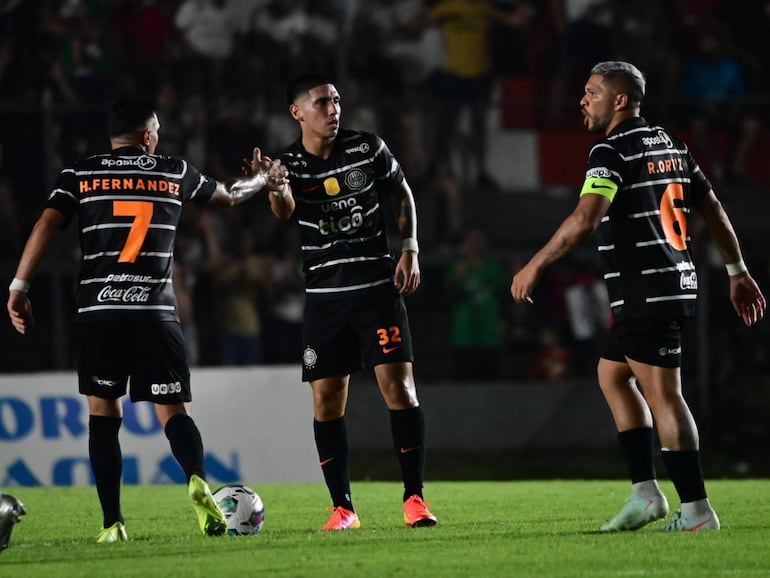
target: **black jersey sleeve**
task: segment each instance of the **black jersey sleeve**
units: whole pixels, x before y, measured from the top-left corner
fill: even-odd
[[[712,188],[712,184],[695,160],[689,148],[685,144],[685,157],[690,169],[692,203],[696,203],[710,192]]]
[[[185,165],[183,168],[183,175],[181,187],[182,197],[183,202],[193,201],[196,204],[202,205],[208,203],[217,186],[216,180],[203,174],[194,166],[184,161],[179,161]]]
[[[394,185],[400,184],[405,177],[403,170],[385,142],[379,136],[372,134],[372,148],[376,151],[374,157],[375,178],[377,179],[379,185],[387,185],[390,189]]]
[[[79,194],[77,190],[77,182],[75,168],[65,168],[59,174],[54,185],[54,187],[47,200],[46,204],[46,208],[52,208],[62,213],[65,216],[64,227],[68,226],[77,210]]]
[[[606,178],[614,182],[619,186],[623,184],[625,168],[625,163],[620,154],[614,147],[606,143],[599,143],[589,152],[588,167],[586,173],[586,178],[593,177],[597,177]]]
[[[609,144],[605,142],[598,142],[589,153],[588,164],[583,185],[580,194],[600,194],[612,201],[615,195],[622,185],[624,178],[624,163],[619,153]]]

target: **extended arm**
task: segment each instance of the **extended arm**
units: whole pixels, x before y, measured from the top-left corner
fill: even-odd
[[[730,281],[730,298],[736,312],[747,326],[751,326],[763,317],[766,306],[766,301],[761,291],[744,264],[738,239],[730,220],[713,191],[712,191],[694,206],[703,218],[709,231],[712,240],[722,256],[727,267]]]
[[[538,281],[547,267],[572,251],[594,232],[609,208],[610,202],[607,198],[601,195],[591,193],[582,195],[576,208],[561,224],[551,238],[529,261],[513,278],[511,286],[511,294],[516,302],[531,301],[531,294]]]
[[[16,271],[15,277],[9,289],[7,308],[13,326],[20,333],[24,334],[33,326],[33,318],[31,310],[31,305],[27,297],[27,291],[41,260],[46,254],[55,235],[61,228],[65,219],[64,215],[55,209],[46,208],[36,223],[26,243]]]
[[[417,239],[417,221],[416,208],[412,191],[407,181],[404,178],[394,191],[394,196],[398,210],[397,221],[402,240],[402,251],[396,267],[394,281],[402,294],[409,295],[415,292],[420,283],[420,272],[418,256],[419,250]]]
[[[272,191],[271,196],[288,186],[287,172],[285,167],[277,160],[273,160],[268,157],[263,157],[259,148],[254,148],[253,156],[249,163],[252,172],[239,178],[228,184],[218,182],[217,187],[209,202],[216,205],[233,206],[239,204],[249,199],[264,188]]]

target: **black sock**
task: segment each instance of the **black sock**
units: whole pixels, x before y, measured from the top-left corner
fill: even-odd
[[[122,454],[118,436],[122,421],[120,417],[89,415],[89,454],[98,496],[103,513],[103,527],[108,528],[116,522],[123,522],[120,504],[120,499],[122,468]]]
[[[313,425],[316,445],[320,463],[324,477],[327,486],[334,506],[341,507],[354,511],[351,496],[349,470],[349,444],[346,423],[344,416],[335,420],[321,422],[314,420]]]
[[[188,414],[176,414],[169,419],[165,427],[165,434],[170,443],[172,453],[183,470],[188,481],[194,473],[205,480],[204,452],[202,440],[199,430],[193,419]]]
[[[662,451],[662,458],[682,503],[691,502],[704,499],[707,497],[700,453],[697,449],[688,451]]]
[[[403,410],[390,410],[390,417],[392,437],[401,470],[404,483],[404,501],[414,494],[422,497],[422,492],[424,476],[425,452],[425,421],[422,409],[419,406]]]
[[[617,437],[623,457],[629,471],[632,483],[636,483],[656,479],[655,460],[654,433],[652,428],[645,427],[617,433]]]

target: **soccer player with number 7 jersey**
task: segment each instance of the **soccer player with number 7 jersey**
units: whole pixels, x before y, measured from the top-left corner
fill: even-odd
[[[645,78],[630,62],[602,62],[592,67],[580,104],[587,131],[602,136],[590,151],[588,166],[578,205],[544,246],[513,278],[510,292],[516,302],[531,302],[533,289],[546,268],[595,233],[614,320],[605,352],[598,362],[598,380],[617,427],[619,445],[630,474],[633,490],[618,514],[601,527],[602,531],[631,531],[668,516],[669,505],[656,480],[654,424],[656,426],[665,465],[679,497],[681,507],[664,526],[665,531],[719,530],[720,522],[707,497],[702,469],[697,427],[681,391],[681,338],[683,322],[694,315],[698,281],[690,250],[689,221],[692,209],[699,213],[726,265],[733,308],[747,327],[762,319],[767,302],[745,265],[738,240],[729,219],[708,181],[684,143],[639,115],[645,91]]]
[[[92,156],[63,169],[26,244],[9,290],[7,307],[12,324],[19,333],[26,334],[33,326],[32,308],[27,293],[36,270],[58,232],[77,215],[81,256],[77,301],[78,366],[79,392],[87,396],[89,408],[89,456],[103,515],[103,525],[96,542],[106,543],[128,540],[120,503],[122,457],[118,434],[123,420],[120,400],[128,391],[132,401],[150,401],[188,482],[188,492],[203,535],[224,535],[227,523],[205,480],[203,445],[200,432],[184,405],[191,400],[190,373],[172,285],[173,255],[176,231],[183,207],[187,202],[231,206],[244,202],[263,189],[280,190],[286,183],[286,169],[277,161],[271,161],[255,147],[251,161],[252,174],[226,184],[212,180],[182,159],[155,154],[161,124],[151,103],[133,99],[117,101],[112,107],[108,123],[111,152]]]

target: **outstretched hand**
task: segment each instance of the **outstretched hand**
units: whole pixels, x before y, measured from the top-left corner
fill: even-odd
[[[766,301],[764,296],[756,283],[749,273],[747,272],[730,277],[730,299],[737,314],[743,321],[746,326],[752,326],[763,318],[764,313],[766,306]]]
[[[266,177],[267,181],[265,187],[274,191],[282,191],[289,182],[288,177],[288,172],[286,168],[279,159],[272,160],[268,155],[263,156],[260,147],[254,147],[252,159],[244,158],[244,163],[243,170],[244,174],[256,174],[261,173]]]

